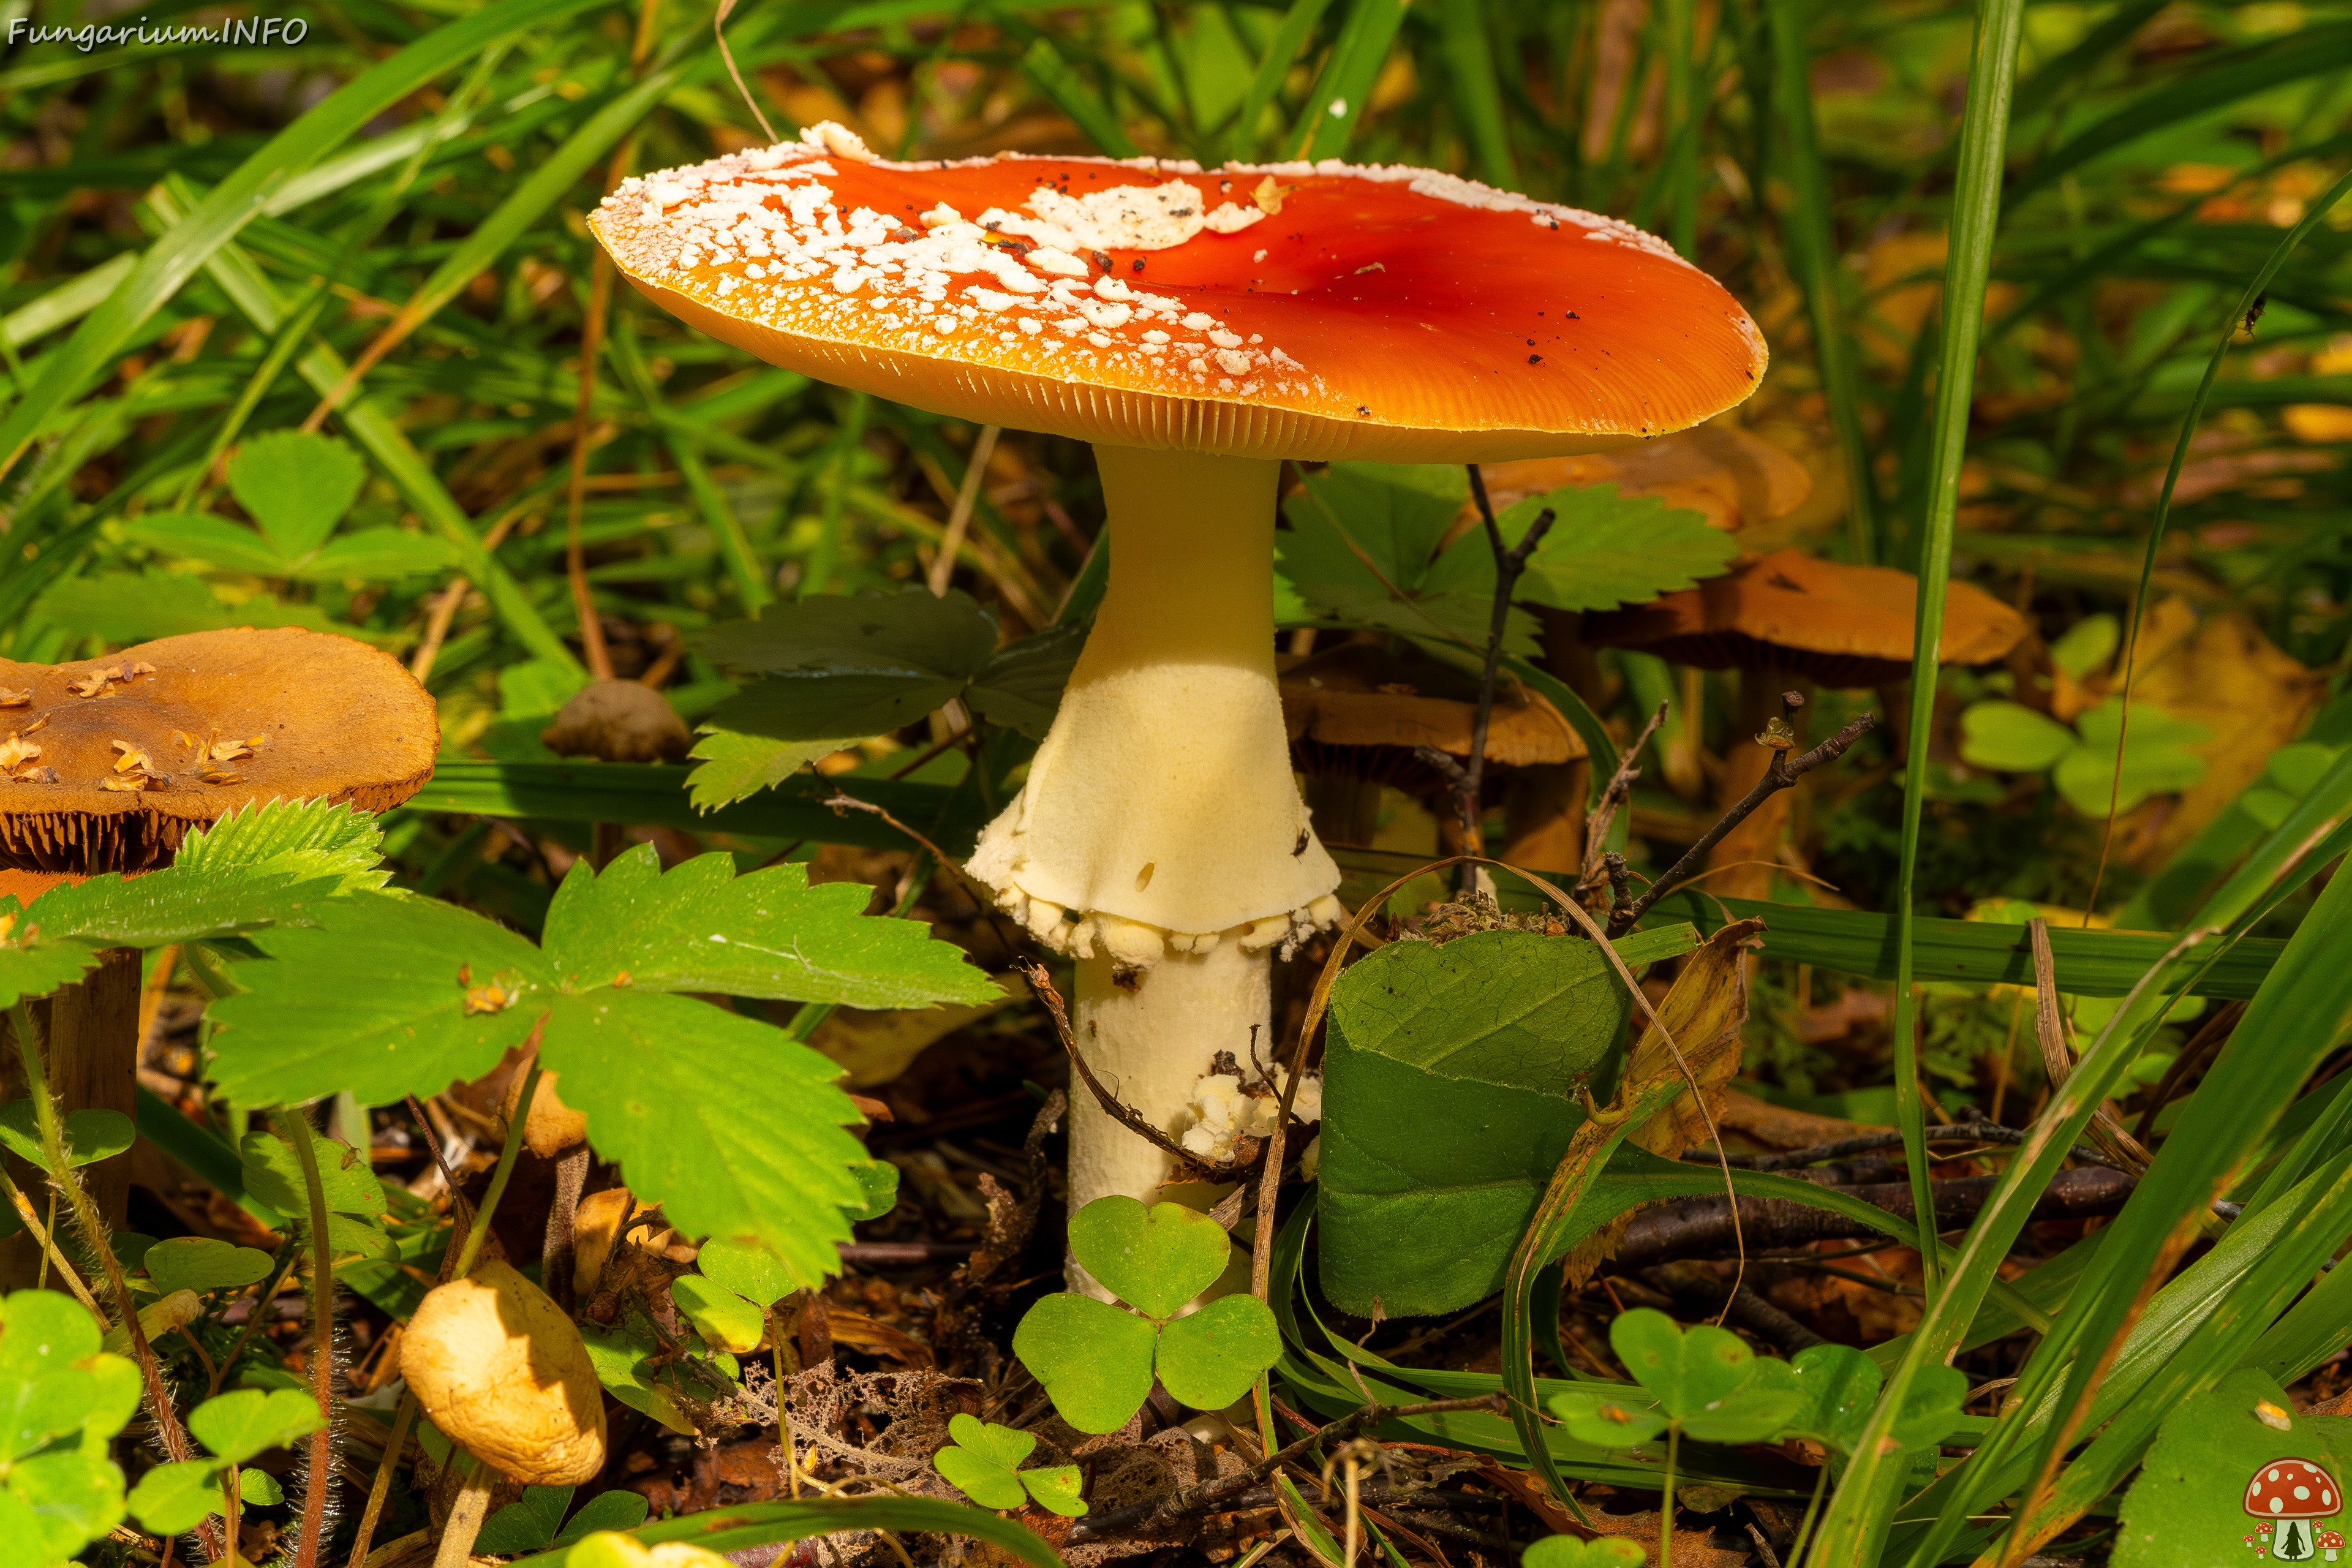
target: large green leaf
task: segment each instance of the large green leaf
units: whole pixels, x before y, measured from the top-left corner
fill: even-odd
[[[562,1074],[563,1099],[588,1118],[591,1141],[600,1152],[619,1162],[628,1184],[688,1235],[722,1237],[763,1245],[807,1281],[818,1281],[839,1268],[834,1247],[852,1235],[845,1211],[861,1205],[864,1194],[853,1170],[866,1155],[845,1128],[863,1118],[835,1082],[839,1068],[772,1026],[683,996],[601,988],[584,995],[558,997],[550,1011],[541,1053],[547,1067]]]
[[[1068,1222],[1070,1253],[1100,1284],[1151,1319],[1166,1320],[1215,1280],[1225,1266],[1232,1247],[1224,1230],[1205,1214],[1172,1202],[1149,1206],[1131,1197],[1113,1194],[1087,1204]]]
[[[921,1007],[943,1002],[975,1003],[999,994],[999,988],[950,943],[933,938],[920,922],[864,915],[872,889],[856,881],[809,885],[806,866],[793,862],[738,878],[730,855],[701,855],[664,874],[653,847],[646,844],[619,856],[599,875],[583,860],[576,862],[550,909],[544,932],[545,952],[561,984],[574,992],[600,986],[836,1003],[871,1009]]]
[[[253,940],[273,962],[238,966],[247,992],[215,1002],[215,1082],[237,1104],[294,1103],[349,1090],[363,1103],[394,1103],[406,1094],[429,1095],[488,1070],[505,1050],[526,1038],[557,976],[536,947],[478,915],[436,901],[377,892],[358,894],[320,908],[330,925],[261,931]]]
[[[810,762],[919,719],[961,697],[983,717],[1042,739],[1084,637],[1083,627],[1058,626],[998,651],[995,619],[959,590],[939,596],[915,588],[896,595],[819,595],[766,606],[757,619],[722,624],[704,640],[708,656],[749,683],[715,710],[692,755],[705,763],[689,782],[696,805],[706,809],[728,804],[780,782]]]
[[[1352,1311],[1370,1311],[1376,1298],[1390,1316],[1454,1310],[1497,1289],[1505,1265],[1582,1114],[1574,1095],[1619,1039],[1630,1007],[1622,984],[1592,942],[1520,931],[1487,931],[1444,942],[1395,942],[1356,963],[1332,988],[1318,1211],[1324,1232],[1321,1281],[1333,1301]]]

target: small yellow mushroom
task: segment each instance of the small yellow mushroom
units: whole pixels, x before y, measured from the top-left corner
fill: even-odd
[[[557,1074],[548,1070],[541,1075],[524,1128],[524,1144],[532,1154],[550,1159],[586,1141],[586,1115],[568,1108],[559,1097],[556,1087]],[[509,1081],[501,1110],[502,1119],[511,1122],[529,1067],[526,1061]]]
[[[402,1340],[402,1373],[437,1429],[484,1462],[512,1479],[541,1486],[578,1486],[596,1477],[604,1462],[605,1433],[601,1388],[579,1332],[570,1318],[543,1292],[502,1261],[483,1262],[471,1276],[437,1286],[424,1300]]]

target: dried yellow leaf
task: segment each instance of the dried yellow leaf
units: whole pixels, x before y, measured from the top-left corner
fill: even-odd
[[[7,708],[29,706],[33,694],[32,689],[14,689],[0,687],[0,708]]]
[[[0,771],[14,771],[22,764],[40,755],[43,749],[39,744],[26,742],[18,734],[12,732],[5,742],[0,742]]]

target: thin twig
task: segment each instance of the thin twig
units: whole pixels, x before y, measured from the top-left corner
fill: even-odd
[[[1245,1492],[1283,1468],[1297,1461],[1320,1445],[1344,1443],[1369,1426],[1398,1417],[1469,1411],[1501,1412],[1502,1395],[1494,1394],[1475,1397],[1394,1405],[1368,1405],[1310,1433],[1241,1472],[1179,1490],[1162,1499],[1087,1518],[1071,1530],[1070,1542],[1150,1532],[1187,1515],[1208,1511],[1213,1504]]]
[[[1794,742],[1775,745],[1772,762],[1758,783],[1694,844],[1646,892],[1624,908],[1612,911],[1608,926],[1612,936],[1623,934],[1661,898],[1689,880],[1713,847],[1773,795],[1794,784],[1804,774],[1841,755],[1877,721],[1875,713],[1864,713],[1823,743],[1790,760]]]
[[[1605,859],[1605,847],[1614,816],[1629,797],[1632,785],[1642,771],[1634,765],[1639,755],[1668,716],[1669,704],[1663,700],[1638,736],[1622,753],[1619,762],[1587,824],[1586,846],[1574,890],[1580,899],[1599,885]]]
[[[1001,434],[999,426],[983,426],[975,441],[962,481],[957,492],[939,550],[928,574],[927,586],[935,597],[944,595],[951,580],[953,568],[972,516],[985,471]]]
[[[2036,1035],[2051,1089],[2053,1093],[2071,1077],[2075,1067],[2074,1055],[2066,1043],[2066,1022],[2060,1012],[2053,956],[2046,919],[2037,916],[2029,921],[2030,942],[2036,976]],[[2093,1138],[2121,1168],[2144,1175],[2154,1157],[2124,1126],[2104,1100],[2095,1107],[2090,1130]]]
[[[349,1568],[366,1568],[372,1541],[388,1499],[393,1479],[419,1405],[413,1392],[404,1392],[359,1524]]]
[[[1848,1156],[1903,1146],[1903,1133],[1888,1130],[1786,1152],[1754,1155],[1730,1155],[1726,1158],[1734,1168],[1759,1172],[1782,1172],[1843,1159]],[[1928,1143],[1969,1142],[2004,1146],[2022,1145],[2032,1134],[1990,1121],[1969,1121],[1931,1129],[1924,1141]],[[2126,1169],[2095,1150],[2077,1144],[2072,1151],[2073,1157],[2090,1164],[2116,1170]],[[1685,1150],[1683,1160],[1713,1162],[1716,1156],[1709,1150]]]
[[[332,1381],[335,1362],[333,1302],[333,1247],[329,1233],[329,1219],[311,1127],[302,1110],[279,1106],[275,1115],[302,1169],[306,1191],[311,1260],[311,1329],[310,1372],[321,1426],[310,1436],[309,1479],[292,1568],[316,1568],[322,1546],[326,1497],[334,1485],[333,1445],[335,1435]]]
[[[772,144],[781,140],[751,93],[724,37],[723,28],[734,7],[737,0],[720,0],[713,19],[714,40],[730,75],[745,104]]]
[[[1549,507],[1539,511],[1517,546],[1506,546],[1478,464],[1467,465],[1469,482],[1495,565],[1496,582],[1468,760],[1458,787],[1458,807],[1463,822],[1465,847],[1475,854],[1482,851],[1479,823],[1486,748],[1501,654],[1515,588],[1529,560],[1556,519]],[[1475,864],[1465,864],[1465,891],[1476,886],[1481,871]]]
[[[1123,1102],[1097,1079],[1076,1043],[1064,1004],[1044,963],[1024,957],[1015,963],[1029,981],[1038,999],[1043,1002],[1076,1073],[1107,1115],[1170,1156],[1197,1179],[1218,1181],[1231,1180],[1247,1172],[1251,1162],[1207,1163],[1185,1149],[1181,1143]]]

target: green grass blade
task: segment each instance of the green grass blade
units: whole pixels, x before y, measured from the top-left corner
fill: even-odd
[[[0,474],[12,468],[47,414],[89,386],[131,333],[169,300],[293,177],[319,162],[385,110],[444,72],[461,65],[497,40],[590,7],[603,0],[499,0],[465,18],[438,29],[348,83],[270,140],[147,251],[130,276],[80,325],[30,391],[0,422]]]
[[[648,1524],[628,1533],[646,1545],[681,1541],[723,1554],[852,1531],[892,1531],[957,1535],[985,1542],[1035,1568],[1063,1568],[1063,1561],[1047,1543],[1022,1524],[973,1506],[934,1499],[878,1495],[869,1497],[755,1503],[726,1509],[721,1516],[692,1514]],[[519,1559],[515,1568],[560,1568],[571,1556],[569,1548]]]
[[[1441,0],[1438,15],[1441,51],[1446,66],[1451,101],[1475,155],[1480,178],[1502,189],[1517,188],[1517,172],[1511,152],[1487,19],[1480,0]]]
[[[2189,120],[2285,85],[2352,68],[2352,22],[2303,27],[2291,35],[2227,53],[2163,86],[2139,95],[2037,161],[2012,184],[2011,200],[2019,202],[2101,155]]]
[[[1839,287],[1835,232],[1811,85],[1811,56],[1805,38],[1803,0],[1769,0],[1776,96],[1784,132],[1785,166],[1794,204],[1783,216],[1784,234],[1805,293],[1822,386],[1842,455],[1850,499],[1848,548],[1853,561],[1867,564],[1879,559],[1882,544],[1877,530],[1875,485],[1861,415],[1861,385]]]
[[[1308,159],[1344,155],[1406,11],[1405,0],[1353,0],[1324,68],[1292,130],[1288,144]]]
[[[1894,1031],[1899,1120],[1917,1214],[1932,1214],[1920,1087],[1911,938],[1916,916],[1916,870],[1927,773],[1943,612],[1985,292],[2000,200],[2010,95],[2013,87],[2024,10],[2022,0],[1987,0],[1979,15],[1957,172],[1952,231],[1943,298],[1945,318],[1934,419],[1927,511],[1920,548],[1908,754],[1895,904],[1898,927]],[[1872,1514],[1871,1502],[1900,1470],[1880,1448],[1921,1362],[1916,1349],[1891,1378],[1854,1459],[1823,1521],[1816,1555],[1822,1568],[1864,1568],[1885,1528],[1885,1513]],[[1954,1313],[1964,1293],[1946,1293],[1938,1258],[1921,1253],[1928,1316],[1942,1313],[1963,1328],[1976,1303]]]
[[[1045,96],[1073,120],[1104,153],[1124,159],[1138,155],[1138,147],[1120,125],[1117,111],[1096,95],[1050,38],[1041,34],[1034,37],[1021,58],[1022,73]]]
[[[1328,5],[1330,0],[1292,0],[1253,75],[1226,141],[1226,157],[1244,162],[1255,154],[1258,142],[1258,128],[1266,109]]]
[[[2008,114],[2022,25],[2022,0],[1990,0],[1979,16],[1959,151],[1952,232],[1943,291],[1944,315],[1925,523],[1920,542],[1907,768],[1895,908],[1900,927],[1894,1028],[1899,1123],[1906,1135],[1906,1161],[1920,1214],[1930,1213],[1908,931],[1916,903],[1916,865],[1926,791],[1943,618],[1961,468],[1966,453],[1976,356],[2001,197]],[[1935,1258],[1923,1255],[1923,1284],[1931,1307],[1940,1282]],[[1824,1546],[1835,1539],[1836,1502],[1824,1527]]]

